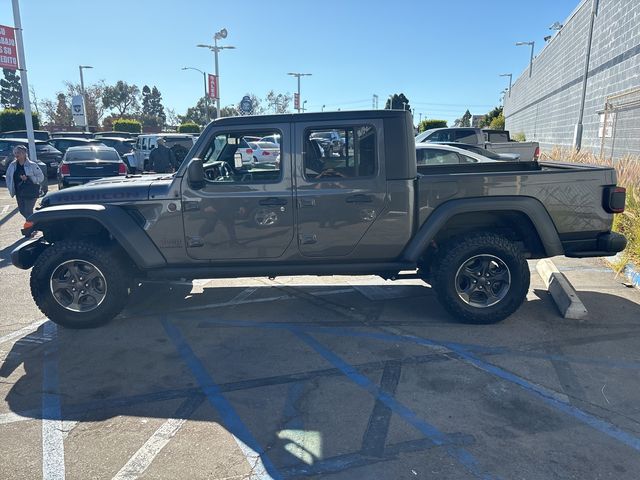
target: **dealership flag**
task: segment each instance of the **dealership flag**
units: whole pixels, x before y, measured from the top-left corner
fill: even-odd
[[[212,98],[217,99],[219,94],[218,87],[219,89],[218,82],[218,78],[216,75],[208,74],[208,75],[209,97]]]
[[[0,68],[4,68],[14,70],[18,70],[18,64],[14,29],[12,27],[0,25]]]

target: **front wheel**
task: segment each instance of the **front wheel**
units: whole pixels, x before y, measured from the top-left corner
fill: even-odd
[[[38,258],[32,270],[30,283],[32,295],[39,309],[52,321],[62,326],[73,328],[92,328],[106,323],[118,314],[127,303],[129,282],[126,266],[116,249],[102,247],[90,242],[66,240],[55,243],[44,251]]]
[[[480,233],[453,240],[439,257],[436,264],[433,284],[442,305],[455,318],[468,323],[486,324],[499,322],[517,310],[524,301],[530,285],[530,274],[527,262],[517,244],[501,235],[488,233]]]

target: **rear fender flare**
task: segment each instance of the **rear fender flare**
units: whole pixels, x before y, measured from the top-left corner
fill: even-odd
[[[449,201],[436,208],[434,212],[430,215],[409,244],[405,249],[403,255],[403,261],[417,262],[430,243],[452,217],[463,213],[512,211],[521,212],[529,218],[536,230],[544,247],[547,256],[564,255],[564,250],[554,223],[543,204],[538,200],[532,197],[519,197],[503,196],[505,197],[469,198]]]

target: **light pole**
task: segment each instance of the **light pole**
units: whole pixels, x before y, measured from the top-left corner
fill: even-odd
[[[510,97],[511,90],[512,84],[512,74],[510,73],[507,73],[503,74],[498,75],[502,77],[508,76],[509,78],[508,96]]]
[[[322,107],[321,111],[324,112],[324,110],[326,106],[327,105],[323,104]]]
[[[302,112],[304,113],[306,110],[305,105],[307,102],[307,100],[305,100],[302,105]]]
[[[298,103],[298,107],[297,108],[299,114],[301,110],[300,105],[300,77],[305,76],[310,76],[313,74],[307,73],[288,72],[287,75],[293,76],[297,77],[297,87]]]
[[[529,45],[531,48],[530,60],[529,77],[531,77],[532,71],[532,67],[534,48],[535,42],[533,41],[529,41],[531,42],[516,42],[515,44],[516,46],[520,46]]]
[[[216,117],[220,117],[220,81],[219,77],[218,60],[218,52],[225,49],[235,49],[235,46],[218,46],[217,42],[218,40],[226,38],[228,33],[226,29],[224,28],[214,34],[214,45],[197,44],[197,47],[203,48],[207,48],[214,52],[214,62],[217,92],[216,93]]]
[[[209,103],[209,99],[207,91],[207,85],[206,72],[203,71],[199,69],[192,67],[184,67],[180,70],[194,70],[198,72],[202,73],[203,77],[205,105],[207,122],[211,120],[210,116]]]
[[[85,65],[80,65],[79,68],[80,75],[81,91],[82,96],[84,105],[83,104],[85,119],[85,132],[89,133],[88,118],[86,108],[86,103],[87,105],[83,76],[83,69],[91,69],[94,67]]]

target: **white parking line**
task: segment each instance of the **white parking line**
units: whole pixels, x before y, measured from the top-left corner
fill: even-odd
[[[1,214],[7,214],[11,206],[12,205],[5,205],[2,209]]]
[[[0,337],[0,344],[26,335],[36,330],[43,324],[48,320],[45,318],[36,321],[16,331],[6,335]]]
[[[64,449],[64,431],[61,416],[61,399],[59,393],[57,345],[55,341],[47,345],[44,357],[42,391],[42,470],[43,480],[63,480],[65,476]],[[54,339],[57,333],[57,325],[51,322],[47,322],[44,327],[44,334]]]

